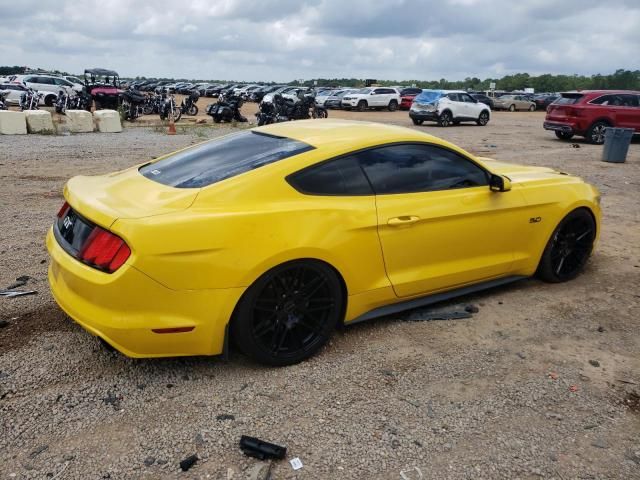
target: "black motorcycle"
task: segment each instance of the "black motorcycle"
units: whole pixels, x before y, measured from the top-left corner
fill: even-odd
[[[197,102],[200,96],[199,91],[193,90],[195,91],[191,91],[189,95],[183,99],[180,106],[182,114],[193,116],[197,116],[198,112]]]
[[[66,91],[60,90],[56,99],[54,106],[56,113],[64,115],[67,110],[85,110],[90,111],[90,109],[92,98],[83,88],[83,91],[79,93],[74,93],[73,95],[69,95]]]
[[[315,101],[315,95],[313,92],[307,93],[300,91],[297,96],[297,100],[286,98],[279,94],[275,94],[271,102],[261,102],[258,114],[256,114],[258,126],[262,125],[293,120],[298,120],[314,118],[328,118],[328,111],[323,107],[318,106]]]
[[[6,103],[6,98],[11,92],[8,90],[0,90],[0,110],[8,110],[8,107]]]
[[[239,122],[247,122],[247,118],[243,116],[240,112],[243,102],[242,98],[238,96],[225,97],[220,95],[216,104],[211,104],[207,106],[207,115],[210,115],[215,123],[236,121]]]
[[[19,104],[21,111],[28,110],[39,110],[38,106],[40,101],[44,96],[44,94],[37,92],[30,88],[25,91],[21,95]]]
[[[147,97],[137,90],[126,90],[121,95],[121,107],[124,113],[124,120],[133,121],[144,114],[144,107]]]
[[[178,122],[180,120],[182,113],[180,106],[178,106],[173,95],[169,93],[166,90],[161,93],[161,97],[159,101],[159,113],[160,119],[164,121],[168,119],[172,116],[174,122]]]

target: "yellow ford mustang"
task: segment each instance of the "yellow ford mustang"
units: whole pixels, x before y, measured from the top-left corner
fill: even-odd
[[[143,357],[220,354],[226,351],[227,339],[233,339],[241,351],[260,362],[275,365],[293,364],[313,354],[325,343],[336,326],[385,315],[538,274],[544,281],[561,282],[577,276],[591,253],[599,231],[600,210],[598,190],[578,178],[546,168],[522,166],[478,158],[443,140],[414,130],[372,123],[309,120],[276,124],[218,138],[117,173],[100,176],[71,178],[63,191],[66,201],[46,239],[51,258],[49,280],[56,302],[78,323],[128,356]]]

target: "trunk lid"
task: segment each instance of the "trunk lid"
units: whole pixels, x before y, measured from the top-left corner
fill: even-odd
[[[201,189],[174,188],[148,179],[139,173],[138,166],[124,171],[106,175],[96,176],[77,176],[70,179],[64,189],[64,196],[75,211],[104,228],[109,228],[118,218],[140,218],[161,215],[183,210],[191,206]]]

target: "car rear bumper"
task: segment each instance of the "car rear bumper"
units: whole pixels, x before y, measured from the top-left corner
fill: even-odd
[[[125,355],[132,357],[155,357],[197,355],[214,355],[223,353],[226,327],[236,304],[245,288],[198,290],[172,290],[160,284],[132,266],[126,264],[112,274],[101,272],[74,259],[60,246],[51,228],[45,241],[51,258],[48,273],[48,277],[52,295],[60,307],[74,320],[92,334],[101,338]],[[172,329],[190,329],[182,332],[158,333],[153,330]]]
[[[571,134],[575,133],[574,127],[569,124],[558,122],[545,121],[543,124],[543,128],[546,130],[558,131],[564,133]]]

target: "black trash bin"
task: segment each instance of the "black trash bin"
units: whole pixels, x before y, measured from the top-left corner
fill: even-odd
[[[629,145],[634,133],[634,129],[628,128],[616,128],[608,127],[605,131],[605,136],[602,161],[616,163],[624,163],[628,152]]]

